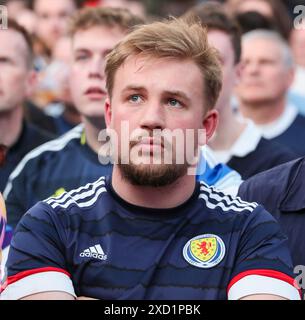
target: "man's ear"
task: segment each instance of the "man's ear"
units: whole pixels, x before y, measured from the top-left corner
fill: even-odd
[[[111,101],[109,97],[110,96],[108,96],[105,101],[104,108],[104,114],[106,126],[107,128],[110,127],[112,116],[112,112]]]
[[[291,67],[288,72],[287,79],[287,83],[288,89],[290,88],[293,83],[295,79],[295,68]]]
[[[30,71],[29,71],[27,76],[26,83],[26,97],[29,98],[34,94],[35,90],[38,80],[38,76],[36,71],[32,70]]]
[[[203,121],[203,127],[205,130],[205,145],[210,140],[216,130],[218,124],[219,114],[217,110],[215,109],[213,109],[208,111]]]

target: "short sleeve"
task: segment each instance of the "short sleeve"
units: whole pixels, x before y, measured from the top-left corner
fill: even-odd
[[[276,295],[291,300],[300,300],[300,292],[294,280],[293,268],[290,254],[287,244],[287,238],[282,232],[279,225],[271,215],[259,205],[248,217],[240,236],[238,250],[231,279],[227,289],[228,295],[228,299],[235,300],[251,295],[264,294]]]
[[[19,299],[26,296],[42,292],[53,291],[60,291],[68,293],[75,296],[74,290],[70,275],[67,269],[65,258],[65,246],[64,229],[61,221],[57,214],[45,203],[39,202],[24,215],[15,230],[10,249],[7,264],[7,276],[1,288],[1,299]]]

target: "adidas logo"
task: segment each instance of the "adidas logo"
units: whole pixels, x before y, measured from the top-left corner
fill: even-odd
[[[91,247],[90,247],[82,252],[81,254],[80,252],[80,257],[84,258],[85,257],[89,258],[93,258],[101,260],[106,260],[107,258],[107,254],[106,256],[101,246],[99,244]]]

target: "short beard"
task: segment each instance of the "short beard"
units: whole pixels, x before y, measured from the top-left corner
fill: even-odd
[[[161,164],[157,165],[157,164],[152,165],[146,164],[137,165],[133,164],[122,164],[120,160],[118,166],[121,173],[122,177],[132,184],[136,186],[159,187],[163,187],[171,184],[178,180],[181,177],[187,174],[188,164]]]

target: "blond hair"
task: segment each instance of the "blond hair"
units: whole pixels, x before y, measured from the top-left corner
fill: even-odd
[[[104,7],[93,8],[89,7],[78,11],[75,15],[71,18],[69,26],[69,35],[73,37],[75,33],[81,30],[86,30],[93,27],[100,27],[98,26],[113,28],[117,27],[124,31],[128,32],[133,27],[140,24],[144,23],[143,19],[131,13],[129,10],[121,8],[109,8]]]
[[[140,53],[149,56],[159,58],[171,57],[183,60],[192,60],[200,69],[202,73],[204,82],[204,94],[207,106],[207,110],[214,107],[220,92],[222,83],[222,76],[221,67],[219,63],[217,51],[208,45],[207,36],[207,32],[199,22],[191,21],[187,21],[183,19],[171,18],[161,22],[156,22],[138,27],[121,41],[112,51],[107,57],[106,68],[105,67],[107,89],[111,98],[114,82],[115,73],[128,57],[140,54]]]

